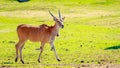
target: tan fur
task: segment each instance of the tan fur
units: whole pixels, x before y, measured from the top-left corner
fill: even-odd
[[[31,26],[29,25],[24,24],[20,25],[17,27],[17,31],[19,39],[20,40],[25,40],[23,41],[28,40],[35,42],[45,42],[49,43],[52,38],[52,37],[57,36],[58,31],[57,33],[57,31],[58,27],[57,29],[57,24],[56,24],[53,26],[48,26],[44,24],[43,24],[39,26]]]
[[[53,41],[54,43],[55,36],[59,36],[59,30],[60,26],[62,29],[64,26],[62,22],[63,22],[64,18],[60,19],[62,18],[58,19],[52,15],[53,14],[49,11],[55,22],[56,23],[52,26],[49,26],[45,24],[43,24],[39,26],[31,26],[26,24],[22,24],[17,27],[17,32],[19,40],[15,47],[16,47],[16,55],[15,62],[17,62],[18,58],[18,49],[20,54],[20,59],[23,64],[24,64],[24,62],[22,58],[22,49],[26,41],[29,40],[33,42],[41,42],[40,51],[40,53],[38,57],[38,62],[40,62],[40,58],[44,48],[45,43],[49,43],[51,46],[51,50],[53,50],[55,54],[57,60],[60,61],[60,60],[57,54],[55,49],[54,45]],[[60,16],[60,11],[59,14]]]

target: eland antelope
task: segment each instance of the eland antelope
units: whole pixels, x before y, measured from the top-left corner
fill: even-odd
[[[55,23],[53,26],[49,26],[45,24],[39,25],[41,26],[32,26],[25,24],[18,25],[17,30],[17,32],[19,40],[17,44],[15,45],[16,51],[16,55],[15,62],[17,62],[18,58],[18,51],[19,49],[20,56],[20,60],[24,65],[24,62],[22,58],[22,49],[26,41],[29,40],[33,42],[40,42],[41,44],[40,49],[40,53],[38,57],[38,62],[40,62],[40,58],[44,48],[44,46],[47,42],[48,43],[51,45],[51,50],[53,50],[55,54],[57,60],[60,61],[60,60],[56,52],[56,50],[54,46],[54,44],[55,36],[59,36],[59,29],[64,27],[63,22],[63,21],[65,18],[64,16],[62,19],[60,12],[61,11],[58,11],[59,15],[59,18],[56,18],[49,10],[50,15],[52,16]]]

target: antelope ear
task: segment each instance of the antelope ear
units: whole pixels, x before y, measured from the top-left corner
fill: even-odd
[[[64,20],[66,18],[64,17],[61,19]]]

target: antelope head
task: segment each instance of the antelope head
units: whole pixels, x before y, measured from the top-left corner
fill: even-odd
[[[56,18],[49,10],[50,15],[52,16],[54,21],[58,24],[59,27],[64,28],[63,19],[64,21],[65,17],[62,18],[60,12],[60,10],[58,10],[59,18]]]

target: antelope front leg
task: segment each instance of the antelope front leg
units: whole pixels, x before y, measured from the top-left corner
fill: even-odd
[[[50,43],[51,46],[51,50],[53,50],[57,60],[60,61],[61,61],[58,56],[56,52],[56,50],[53,43]]]
[[[40,64],[40,58],[42,54],[45,43],[41,43],[40,49],[40,53],[38,57],[38,61]]]

